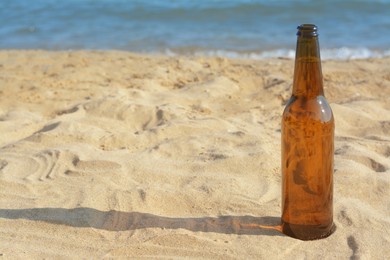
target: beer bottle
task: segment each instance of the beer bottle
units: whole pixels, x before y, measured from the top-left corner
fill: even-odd
[[[317,27],[311,23],[298,26],[295,65],[292,95],[283,112],[281,129],[282,141],[282,232],[289,236],[303,240],[312,240],[327,237],[334,231],[333,218],[333,168],[334,146],[334,120],[332,111],[324,95]]]

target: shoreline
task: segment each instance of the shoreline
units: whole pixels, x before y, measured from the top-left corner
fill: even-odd
[[[138,51],[134,51],[127,49],[86,49],[82,48],[78,49],[41,49],[37,48],[27,49],[0,49],[0,51],[21,51],[27,52],[31,51],[54,52],[103,52],[107,53],[114,52],[120,52],[133,54],[137,55],[152,56],[182,57],[195,58],[223,58],[235,60],[254,60],[281,59],[295,59],[295,49],[291,48],[287,48],[260,50],[248,50],[244,51],[224,49],[207,49],[188,47],[190,48],[164,49],[153,51],[146,51],[142,52]],[[347,61],[354,60],[377,59],[385,59],[390,57],[390,50],[376,49],[371,49],[363,47],[357,48],[339,47],[341,48],[333,48],[329,49],[323,48],[321,50],[322,61]]]

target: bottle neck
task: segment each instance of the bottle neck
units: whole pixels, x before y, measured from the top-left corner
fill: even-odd
[[[298,34],[294,74],[293,89],[293,96],[299,97],[312,98],[317,96],[324,95],[323,90],[323,82],[320,55],[318,37],[317,35],[313,36],[313,35]]]

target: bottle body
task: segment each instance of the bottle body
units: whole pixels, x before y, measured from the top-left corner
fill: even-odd
[[[282,137],[282,231],[287,235],[304,240],[320,239],[329,235],[334,231],[333,218],[333,167],[334,145],[334,120],[332,111],[323,93],[321,68],[317,35],[308,37],[298,38],[293,88],[293,94],[283,112],[281,129]]]

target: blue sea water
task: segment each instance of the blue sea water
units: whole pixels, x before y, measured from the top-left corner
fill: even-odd
[[[115,0],[0,0],[0,49],[31,49],[70,50],[76,49],[123,50],[139,52],[175,54],[215,55],[233,57],[259,58],[268,57],[293,57],[296,40],[296,26],[303,23],[315,23],[319,28],[322,58],[338,58],[345,59],[390,56],[390,0],[330,0],[326,1],[306,0],[277,1],[271,0]]]

